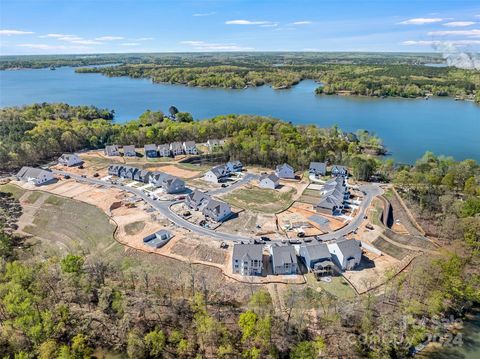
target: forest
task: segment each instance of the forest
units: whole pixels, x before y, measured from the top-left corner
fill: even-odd
[[[107,144],[133,144],[140,147],[149,143],[158,144],[190,140],[201,142],[214,138],[228,139],[222,150],[227,157],[241,160],[248,164],[256,164],[273,168],[277,163],[288,162],[298,168],[307,168],[310,161],[318,160],[345,163],[356,158],[357,165],[370,168],[364,176],[371,175],[372,160],[366,157],[366,153],[382,154],[385,150],[380,139],[367,131],[360,130],[356,134],[343,132],[338,128],[319,128],[315,126],[298,126],[275,119],[259,116],[237,115],[219,116],[212,119],[192,122],[191,117],[183,113],[177,114],[177,121],[170,120],[161,112],[147,111],[136,120],[123,124],[112,123],[113,111],[84,106],[71,106],[64,104],[38,104],[17,108],[5,108],[0,110],[0,171],[16,171],[22,166],[56,159],[61,153],[89,149],[103,148]]]

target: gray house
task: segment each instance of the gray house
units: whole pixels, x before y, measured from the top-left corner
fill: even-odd
[[[331,171],[332,175],[335,176],[347,176],[348,172],[347,168],[345,166],[337,165],[333,165]]]
[[[216,147],[220,146],[220,141],[217,139],[208,139],[206,145],[207,143],[207,147],[211,150],[215,149]]]
[[[149,183],[150,176],[152,175],[152,172],[147,170],[141,169],[139,169],[134,175],[134,180],[145,183]]]
[[[185,182],[177,177],[174,176],[169,174],[162,174],[160,177],[161,182],[160,186],[165,192],[170,194],[182,192],[185,190]]]
[[[122,165],[113,164],[108,166],[108,174],[114,176],[120,176],[120,172],[124,166]]]
[[[272,263],[272,269],[273,273],[277,275],[281,275],[296,274],[298,266],[296,253],[293,246],[272,246],[270,250],[271,257]]]
[[[52,171],[44,169],[39,168],[27,167],[22,167],[16,175],[17,180],[23,181],[25,182],[32,183],[37,186],[39,186],[53,180],[54,179]]]
[[[70,154],[64,153],[59,157],[58,162],[60,164],[69,167],[79,165],[83,163],[83,162],[79,157],[77,154]]]
[[[160,157],[170,157],[171,153],[170,149],[170,145],[168,144],[162,144],[158,146],[158,152]]]
[[[210,170],[206,172],[204,176],[204,180],[209,181],[207,182],[217,183],[228,176],[227,170],[225,165],[220,165],[214,167]]]
[[[123,146],[123,152],[125,157],[136,157],[136,153],[135,146],[133,145],[127,145]]]
[[[314,207],[315,208],[317,212],[332,215],[338,214],[343,208],[343,200],[340,200],[333,196],[322,196],[319,201]]]
[[[159,248],[163,246],[173,237],[171,233],[168,231],[163,229],[156,232],[155,233],[143,238],[143,242],[147,245],[155,248]]]
[[[120,154],[119,149],[117,145],[108,145],[110,146],[106,146],[104,151],[105,155],[110,156],[120,156]]]
[[[183,146],[181,142],[174,142],[170,144],[170,150],[173,156],[175,156],[183,154]]]
[[[211,219],[216,222],[221,222],[225,220],[232,215],[232,212],[229,204],[211,198],[201,212],[205,215],[204,216]]]
[[[323,243],[318,243],[320,244],[301,245],[299,251],[299,255],[303,260],[308,269],[320,275],[331,275],[333,268],[332,258],[327,245]]]
[[[198,154],[198,152],[195,141],[185,141],[183,144],[183,150],[185,154],[194,154],[192,155]]]
[[[293,167],[292,167],[286,163],[285,163],[281,165],[277,165],[276,168],[275,174],[280,178],[290,179],[294,179],[295,177],[295,175]]]
[[[235,244],[233,248],[232,261],[232,272],[235,273],[247,276],[260,275],[262,274],[263,266],[263,246],[256,244]]]
[[[136,174],[139,170],[138,168],[131,166],[121,166],[120,170],[119,171],[119,177],[129,179],[134,180]]]
[[[278,187],[279,185],[279,178],[273,173],[269,174],[266,174],[261,176],[259,180],[259,187],[261,188],[270,189],[274,189]]]
[[[154,144],[148,144],[144,146],[145,157],[150,158],[154,158],[158,157],[157,146]]]
[[[228,173],[237,172],[241,172],[243,169],[243,164],[238,160],[234,160],[236,161],[230,161],[226,164],[226,168]]]
[[[322,162],[311,162],[309,168],[309,172],[310,174],[314,174],[316,176],[324,176],[326,173],[326,163]]]
[[[356,240],[342,239],[336,242],[327,244],[329,250],[331,254],[333,260],[337,267],[343,270],[351,270],[361,262],[362,253],[361,242]]]
[[[210,200],[210,196],[203,192],[199,190],[195,189],[194,191],[187,195],[185,199],[185,203],[190,209],[197,210],[202,210],[207,204]]]

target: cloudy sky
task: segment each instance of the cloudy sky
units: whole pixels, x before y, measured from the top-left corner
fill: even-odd
[[[209,0],[203,1],[159,0],[0,0],[0,54],[42,54],[138,52],[249,51],[432,51],[439,45],[446,44],[476,52],[480,51],[480,1],[444,0],[397,0],[330,0]]]

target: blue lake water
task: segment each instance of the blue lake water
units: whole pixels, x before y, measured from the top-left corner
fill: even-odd
[[[383,139],[394,159],[400,162],[412,162],[427,150],[451,156],[458,160],[473,158],[480,161],[480,106],[470,102],[456,101],[450,98],[416,99],[385,99],[333,96],[317,96],[313,93],[317,85],[314,81],[304,81],[289,90],[274,90],[267,86],[237,90],[186,87],[181,85],[154,84],[148,79],[109,78],[99,74],[76,74],[73,68],[63,67],[53,71],[46,69],[31,69],[11,71],[0,71],[0,106],[4,107],[43,102],[63,102],[75,105],[92,105],[116,110],[115,122],[124,122],[136,118],[146,109],[167,111],[169,105],[175,105],[181,111],[191,112],[197,120],[222,114],[239,113],[271,116],[299,124],[314,124],[325,128],[336,124],[345,131],[355,131],[360,128],[375,132]]]

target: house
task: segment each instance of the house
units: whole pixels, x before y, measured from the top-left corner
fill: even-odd
[[[310,162],[309,171],[310,174],[314,174],[316,176],[325,176],[326,172],[326,163],[322,162]]]
[[[31,183],[37,186],[44,184],[54,179],[52,171],[39,168],[27,167],[22,167],[16,175],[17,180],[26,182]]]
[[[279,178],[292,179],[296,178],[295,177],[294,170],[291,166],[286,163],[285,163],[281,165],[277,165],[275,173]]]
[[[262,274],[263,266],[263,246],[256,244],[235,244],[233,248],[232,261],[232,272],[235,273],[247,276],[260,275]]]
[[[278,187],[279,185],[279,178],[273,173],[269,174],[266,174],[261,176],[259,180],[259,187],[261,188],[270,189],[274,189]]]
[[[207,146],[210,150],[214,150],[216,148],[220,146],[220,141],[217,139],[209,139],[206,144]]]
[[[230,161],[226,164],[226,168],[228,173],[239,172],[241,172],[243,169],[243,165],[240,161],[236,160],[234,161]]]
[[[150,158],[154,158],[158,157],[157,146],[154,144],[148,144],[144,146],[144,149],[145,157]]]
[[[161,178],[161,182],[160,186],[165,192],[169,194],[183,192],[185,189],[185,182],[177,177],[174,176],[169,174],[163,174],[162,172]]]
[[[162,144],[158,146],[158,152],[160,157],[169,157],[171,156],[170,145],[168,144]]]
[[[336,242],[327,244],[328,248],[333,260],[337,267],[343,270],[351,270],[360,263],[362,255],[361,241],[353,240],[342,239]]]
[[[171,233],[168,231],[163,229],[156,232],[155,233],[143,238],[143,242],[147,245],[155,248],[159,248],[163,246],[173,237]]]
[[[194,141],[185,141],[187,142],[183,142],[183,150],[185,154],[190,154],[194,155],[198,154],[198,151],[196,145]]]
[[[307,268],[312,271],[320,275],[331,275],[333,268],[332,258],[327,245],[323,243],[318,243],[320,244],[301,245],[299,249],[299,255],[303,260]]]
[[[170,144],[170,150],[172,155],[175,156],[183,154],[183,146],[181,142],[174,142]]]
[[[229,204],[211,198],[201,212],[205,215],[204,216],[209,218],[216,222],[221,222],[223,221],[232,215],[231,209]]]
[[[339,201],[338,199],[333,196],[322,196],[319,201],[314,207],[315,208],[317,212],[326,214],[330,215],[334,215],[340,212],[343,208],[343,201]]]
[[[150,175],[148,181],[148,183],[158,188],[161,187],[163,173],[158,171],[153,171]]]
[[[270,251],[272,263],[272,269],[273,273],[277,275],[296,274],[298,266],[296,253],[293,246],[271,246]]]
[[[145,183],[149,183],[150,176],[152,175],[152,172],[147,170],[141,169],[141,170],[139,169],[134,175],[134,180],[137,181]]]
[[[82,164],[83,162],[79,157],[77,154],[68,154],[64,153],[59,157],[58,162],[59,164],[70,167]]]
[[[123,146],[123,152],[125,157],[136,157],[136,153],[135,146],[133,145],[127,145]]]
[[[207,204],[210,200],[210,196],[203,192],[199,190],[195,189],[194,191],[187,195],[185,199],[185,203],[190,209],[197,210],[202,210]]]
[[[206,172],[204,176],[204,180],[214,183],[218,183],[227,176],[227,170],[225,165],[220,165],[214,167],[210,170]]]
[[[106,146],[104,151],[105,155],[110,156],[120,156],[120,154],[119,149],[117,145],[108,145],[110,146]]]
[[[347,168],[345,166],[337,165],[333,165],[331,170],[331,174],[334,176],[343,176],[343,177],[347,176],[348,172]]]
[[[140,171],[138,168],[131,166],[121,166],[118,177],[134,180],[136,175],[136,173]]]
[[[109,165],[108,168],[108,174],[110,175],[119,177],[120,176],[120,172],[124,166],[123,165],[119,165],[115,164],[116,165]]]

